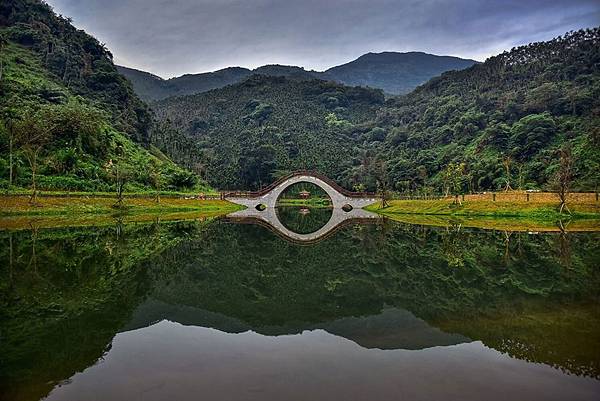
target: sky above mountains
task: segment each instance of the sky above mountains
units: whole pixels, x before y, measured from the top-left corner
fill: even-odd
[[[421,51],[442,55],[451,55],[483,61],[487,57],[521,44],[550,39],[571,30],[600,25],[600,2],[596,0],[459,0],[453,1],[431,0],[307,0],[303,1],[273,0],[47,0],[57,13],[73,18],[74,25],[90,33],[106,44],[114,55],[116,63],[151,72],[166,78],[183,74],[211,71],[230,66],[253,68],[266,64],[298,65],[310,69],[321,70],[350,61],[365,53],[387,51]]]

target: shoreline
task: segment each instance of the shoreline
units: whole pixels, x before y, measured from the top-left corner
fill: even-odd
[[[35,205],[29,204],[29,195],[6,195],[0,196],[0,217],[23,216],[64,216],[97,215],[121,215],[162,213],[173,212],[198,212],[227,213],[243,209],[242,207],[228,201],[217,199],[199,199],[191,194],[187,196],[170,195],[161,195],[160,202],[156,203],[154,195],[142,194],[127,194],[124,198],[123,208],[115,208],[116,198],[102,195],[68,195],[60,194],[48,195],[42,194],[37,200]]]
[[[572,214],[559,214],[557,201],[551,201],[526,202],[517,200],[509,201],[493,201],[485,199],[469,200],[462,201],[462,205],[454,204],[454,198],[447,198],[434,200],[403,200],[393,199],[388,202],[388,207],[380,208],[380,201],[370,205],[364,209],[383,215],[415,215],[438,216],[471,217],[521,218],[546,222],[564,219],[600,219],[600,202],[591,200],[581,200],[577,199],[571,202],[566,202]]]
[[[78,194],[43,194],[38,199],[38,205],[31,205],[26,194],[0,196],[0,230],[23,229],[32,225],[44,227],[92,226],[118,220],[125,223],[157,219],[162,220],[187,220],[221,216],[244,208],[226,200],[214,199],[199,199],[192,194],[178,195],[161,195],[161,203],[156,203],[153,194],[126,194],[124,201],[125,208],[113,208],[116,197]],[[363,208],[394,221],[411,224],[451,227],[455,226],[498,230],[540,232],[581,231],[600,231],[600,202],[576,200],[570,205],[573,215],[558,214],[556,202],[493,202],[489,200],[465,200],[462,206],[453,204],[453,199],[448,198],[440,200],[390,200],[388,208],[380,208],[378,202]],[[324,208],[331,206],[304,199],[285,199],[280,206]]]

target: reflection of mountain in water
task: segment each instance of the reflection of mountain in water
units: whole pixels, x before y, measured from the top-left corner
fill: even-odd
[[[457,334],[449,334],[431,326],[408,311],[394,308],[386,308],[378,315],[362,317],[349,317],[321,323],[306,327],[271,327],[255,328],[237,319],[220,314],[196,308],[185,306],[171,305],[155,300],[148,300],[139,306],[134,312],[130,321],[121,331],[127,331],[149,326],[161,320],[167,320],[187,325],[207,327],[230,333],[239,333],[252,330],[261,334],[272,335],[297,334],[305,330],[322,329],[330,333],[350,340],[365,348],[392,349],[406,349],[413,350],[439,346],[453,345],[470,341],[467,337]]]
[[[354,317],[344,318],[319,326],[328,332],[351,340],[365,348],[392,349],[406,349],[413,350],[439,346],[453,345],[471,341],[467,337],[457,334],[446,333],[431,326],[426,322],[416,317],[409,311],[393,308],[386,308],[378,315],[358,318]]]
[[[251,329],[264,334],[277,335],[321,328],[366,347],[415,349],[467,341],[467,337],[523,360],[549,364],[570,373],[600,377],[598,289],[600,285],[600,270],[595,268],[600,257],[600,236],[596,233],[562,236],[549,234],[533,235],[473,230],[439,230],[419,226],[390,223],[348,226],[318,244],[300,246],[284,241],[262,226],[187,221],[155,224],[140,223],[113,227],[73,228],[11,232],[0,231],[0,313],[0,386],[12,392],[0,395],[10,399],[40,399],[59,382],[95,363],[109,347],[119,328],[132,329],[166,318],[190,325],[208,326],[234,333]]]

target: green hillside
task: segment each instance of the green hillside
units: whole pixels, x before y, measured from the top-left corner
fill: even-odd
[[[385,178],[391,188],[402,192],[443,193],[452,185],[460,187],[460,192],[495,190],[503,188],[550,189],[559,163],[558,149],[572,149],[574,190],[596,190],[600,182],[600,28],[572,32],[551,41],[521,46],[463,70],[446,72],[405,95],[384,100],[383,91],[311,79],[312,72],[295,67],[271,65],[256,69],[266,75],[248,75],[245,69],[229,69],[224,73],[210,76],[212,84],[221,85],[246,77],[243,81],[195,95],[172,97],[154,103],[152,111],[134,92],[131,84],[114,66],[111,53],[94,38],[73,27],[69,19],[55,15],[49,6],[38,0],[11,0],[0,3],[1,66],[0,87],[0,187],[27,188],[36,176],[38,187],[45,189],[112,191],[119,175],[129,190],[192,188],[200,185],[197,174],[218,188],[256,189],[267,184],[288,171],[305,168],[319,170],[348,188],[377,190],[376,182]],[[422,53],[366,55],[338,70],[368,75],[370,80],[406,76],[395,68],[403,61],[409,70],[421,65],[443,68]],[[197,75],[179,77],[185,90],[204,90],[212,88],[196,81]],[[171,85],[174,81],[136,72],[138,79]]]
[[[354,157],[361,152],[355,148],[363,134],[370,135],[368,126],[362,127],[359,122],[374,119],[376,109],[383,104],[383,94],[379,91],[361,88],[352,88],[329,82],[315,80],[307,81],[256,75],[241,83],[223,88],[192,96],[170,98],[154,104],[157,116],[170,123],[194,141],[194,148],[190,149],[197,168],[201,169],[209,182],[221,188],[236,188],[255,189],[270,182],[277,176],[292,170],[307,168],[317,169],[335,177],[339,175],[355,161]],[[166,143],[164,149],[177,159],[177,152],[171,153]],[[178,153],[181,158],[191,155]]]
[[[0,5],[0,34],[2,39],[0,93],[0,187],[7,188],[29,187],[35,170],[39,189],[112,191],[117,180],[124,181],[126,190],[143,190],[158,185],[164,189],[185,189],[197,185],[197,177],[176,165],[149,143],[157,130],[152,112],[134,93],[128,81],[116,71],[109,51],[94,38],[73,27],[69,20],[55,15],[47,4],[33,0],[11,0]]]
[[[271,181],[283,170],[302,168],[316,169],[330,176],[348,188],[376,189],[376,176],[382,177],[382,164],[391,188],[401,191],[443,193],[449,186],[448,165],[460,169],[460,192],[504,189],[509,182],[511,188],[549,189],[559,162],[558,149],[570,145],[574,161],[574,189],[595,190],[600,182],[600,29],[596,28],[569,33],[551,41],[519,47],[464,70],[447,72],[419,87],[411,93],[382,102],[382,94],[372,90],[353,88],[317,80],[298,81],[285,78],[253,77],[249,81],[193,96],[173,98],[156,103],[153,107],[162,121],[169,121],[196,145],[191,156],[204,170],[211,183],[220,187],[254,188]]]
[[[476,191],[505,187],[508,177],[513,188],[546,188],[558,165],[557,149],[566,144],[572,146],[575,165],[575,182],[578,189],[592,190],[600,185],[600,28],[594,28],[570,33],[548,42],[535,43],[513,49],[465,70],[449,72],[433,79],[407,96],[391,99],[379,112],[375,123],[386,131],[386,141],[369,144],[387,161],[391,181],[398,189],[431,187],[440,188],[443,184],[443,171],[449,163],[465,163],[464,186]],[[508,164],[509,177],[504,163]]]

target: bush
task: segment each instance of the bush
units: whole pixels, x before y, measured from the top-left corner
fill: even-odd
[[[177,170],[169,177],[168,181],[168,185],[173,189],[191,189],[197,185],[198,181],[198,177],[193,173],[188,171],[182,170]]]
[[[38,183],[39,187],[45,190],[57,190],[80,191],[110,191],[110,186],[106,183],[99,180],[84,180],[77,177],[69,176],[44,176],[40,175],[38,178]]]

